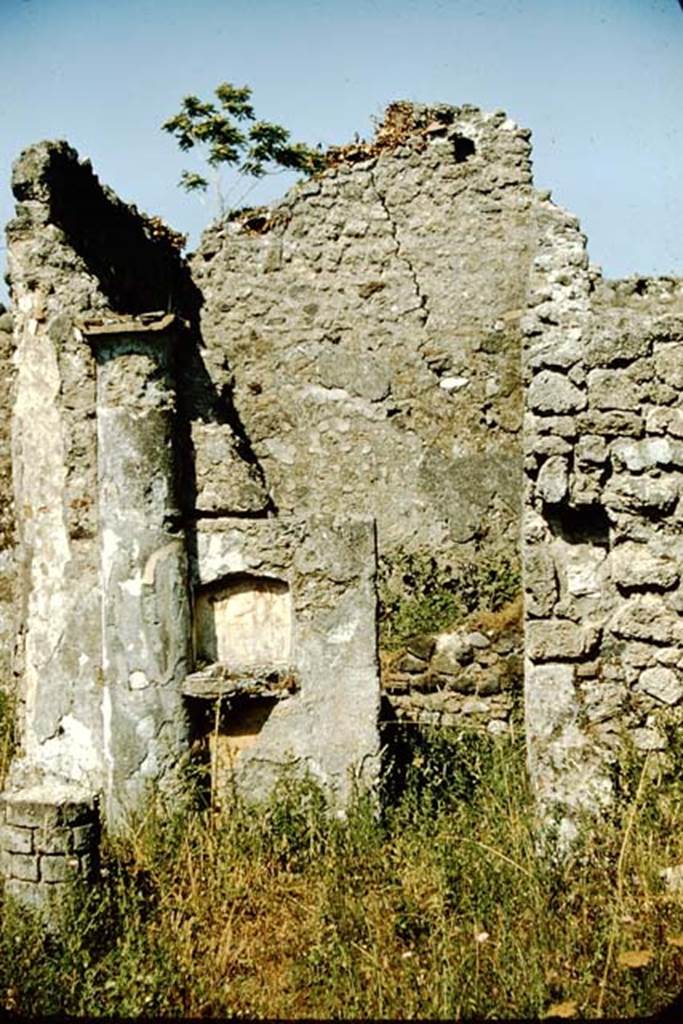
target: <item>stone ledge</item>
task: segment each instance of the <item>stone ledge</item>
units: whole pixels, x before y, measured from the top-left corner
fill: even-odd
[[[295,675],[291,669],[260,666],[240,668],[217,663],[187,675],[182,686],[182,694],[187,697],[206,699],[217,699],[225,697],[268,697],[283,699],[293,694],[300,688]]]

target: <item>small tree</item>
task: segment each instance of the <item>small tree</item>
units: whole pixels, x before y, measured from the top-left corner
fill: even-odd
[[[208,164],[217,169],[223,165],[235,167],[240,175],[260,178],[277,168],[300,171],[311,175],[325,166],[324,154],[303,144],[290,142],[290,133],[282,126],[257,119],[250,101],[252,90],[247,86],[238,87],[226,82],[214,89],[218,104],[203,101],[192,95],[183,98],[180,112],[166,121],[161,128],[175,137],[181,149],[187,151],[198,145],[204,147]],[[186,191],[205,191],[210,183],[202,175],[184,170],[179,183]]]

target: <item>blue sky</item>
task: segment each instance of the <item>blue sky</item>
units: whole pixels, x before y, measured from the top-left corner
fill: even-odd
[[[189,91],[205,98],[223,80],[251,85],[257,116],[285,124],[296,140],[333,145],[371,134],[373,120],[392,99],[475,104],[485,109],[500,108],[533,131],[535,181],[579,217],[589,237],[590,256],[609,275],[683,273],[682,133],[683,67],[683,13],[677,0],[0,0],[0,221],[5,223],[13,213],[9,179],[11,161],[24,146],[43,138],[66,137],[122,197],[190,235],[190,248],[216,211],[213,200],[186,195],[176,186],[182,167],[195,167],[159,127]],[[268,200],[284,192],[292,176],[275,175],[246,197],[249,202]]]

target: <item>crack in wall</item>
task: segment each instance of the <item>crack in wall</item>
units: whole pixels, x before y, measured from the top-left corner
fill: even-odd
[[[427,327],[431,314],[427,295],[422,289],[417,271],[410,257],[402,244],[397,224],[384,195],[380,191],[374,172],[370,168],[369,176],[377,199],[386,215],[391,234],[395,247],[395,255],[399,258],[406,268],[413,284],[418,305],[411,309],[404,311],[401,316],[420,310],[424,310],[424,314],[420,328],[421,334],[417,341],[418,352],[430,374],[439,382],[447,372],[451,361],[445,353],[426,350],[430,339]]]
[[[425,309],[425,315],[423,323],[423,328],[430,314],[426,294],[422,291],[416,270],[410,258],[403,248],[400,238],[397,225],[387,203],[386,198],[379,190],[374,171],[370,169],[369,176],[376,196],[386,215],[391,234],[395,245],[395,253],[407,268],[413,284],[418,304],[414,309],[407,310],[401,315],[421,309]]]

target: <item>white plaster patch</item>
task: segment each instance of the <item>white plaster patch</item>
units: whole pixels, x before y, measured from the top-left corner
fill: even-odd
[[[141,739],[148,742],[154,739],[157,732],[158,726],[153,716],[145,716],[136,722],[136,733]]]
[[[108,581],[110,568],[120,545],[120,538],[116,532],[104,526],[100,533],[100,544],[101,560],[105,586]]]
[[[91,732],[83,723],[71,715],[66,715],[61,720],[59,734],[42,743],[36,753],[36,763],[42,769],[72,780],[77,783],[98,783],[101,770],[101,760]]]
[[[195,611],[196,649],[199,656],[209,660],[244,667],[265,664],[288,664],[291,651],[292,621],[292,604],[290,591],[282,581],[261,577],[253,577],[198,595]]]
[[[221,534],[200,534],[197,539],[197,557],[199,578],[202,583],[207,583],[229,574],[247,571],[248,564],[241,548],[244,542],[242,534],[238,531],[229,531]]]
[[[141,595],[142,591],[143,580],[141,575],[137,575],[137,576],[128,580],[118,583],[121,590],[133,597],[138,597]]]
[[[129,674],[129,687],[133,690],[140,690],[149,686],[149,681],[145,673],[139,670],[136,670]]]
[[[598,571],[606,557],[606,550],[592,545],[567,545],[564,553],[567,587],[568,593],[575,597],[597,595],[602,591]]]
[[[103,740],[104,756],[107,772],[107,787],[109,799],[111,799],[113,787],[114,761],[112,750],[112,711],[111,696],[108,686],[103,691],[102,704]]]
[[[442,378],[439,382],[439,387],[448,392],[458,390],[468,385],[469,381],[468,379],[460,376],[449,376]]]

